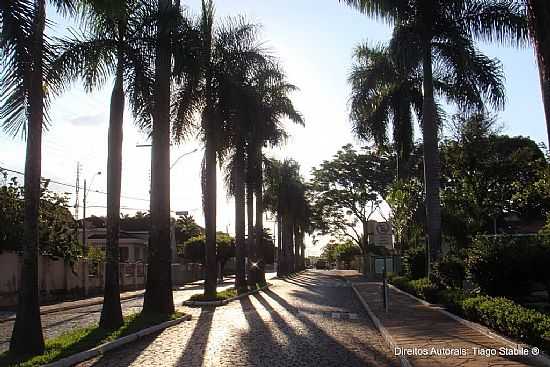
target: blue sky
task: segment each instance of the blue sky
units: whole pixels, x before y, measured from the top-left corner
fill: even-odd
[[[287,145],[271,153],[279,158],[292,157],[302,164],[302,175],[307,176],[312,167],[329,158],[343,145],[354,141],[350,133],[347,104],[349,92],[347,77],[350,69],[352,49],[358,42],[366,40],[373,43],[386,42],[390,38],[391,28],[383,23],[369,18],[334,0],[226,0],[215,3],[218,17],[244,15],[252,22],[262,24],[262,36],[267,45],[280,59],[287,71],[289,79],[301,89],[294,96],[295,104],[305,117],[306,127],[288,126],[292,136]],[[76,160],[83,164],[82,176],[90,178],[97,170],[105,171],[106,163],[108,111],[110,81],[106,87],[91,94],[85,93],[78,83],[69,91],[54,101],[51,111],[52,128],[45,135],[43,151],[43,176],[74,184],[76,173]],[[520,49],[490,45],[480,45],[489,57],[497,57],[502,61],[506,77],[507,106],[498,116],[506,134],[529,136],[537,142],[546,142],[546,136],[537,70],[532,48]],[[126,112],[125,121],[123,178],[123,195],[141,198],[146,200],[122,199],[122,205],[130,215],[135,209],[147,209],[149,164],[148,148],[136,148],[135,144],[144,142],[145,138],[134,128],[130,114]],[[189,210],[202,223],[199,175],[201,156],[200,151],[183,158],[172,171],[171,197],[173,210]],[[0,166],[21,170],[24,166],[24,142],[0,133]],[[218,217],[219,229],[232,231],[233,210],[231,201],[226,199],[225,190],[219,185]],[[191,141],[172,150],[172,160],[200,146],[195,142]],[[68,22],[57,17],[50,8],[49,16],[56,24],[52,32],[63,35]],[[103,194],[90,193],[89,206],[104,206],[106,198]],[[104,174],[95,178],[93,189],[105,190],[106,178]],[[184,2],[192,13],[199,14],[200,0]],[[105,208],[90,208],[91,213],[100,215],[105,213]],[[55,190],[68,191],[64,187],[52,185]]]

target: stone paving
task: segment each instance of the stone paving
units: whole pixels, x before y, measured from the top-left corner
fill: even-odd
[[[406,295],[390,289],[389,298],[389,312],[384,312],[381,293],[381,283],[355,283],[356,287],[372,311],[377,317],[395,341],[398,347],[412,351],[414,355],[406,357],[416,367],[444,366],[449,367],[462,366],[531,366],[536,365],[524,358],[500,355],[500,348],[509,348],[499,340],[489,337],[453,319],[439,311],[433,306],[427,306]],[[458,353],[461,355],[436,355],[437,350],[441,353]],[[420,355],[425,353],[429,355]]]
[[[218,308],[185,308],[193,316],[192,320],[167,329],[157,335],[145,338],[119,350],[80,364],[79,367],[100,366],[236,366],[313,366],[317,367],[332,366],[398,366],[398,361],[388,348],[362,308],[350,287],[332,273],[323,271],[308,271],[293,278],[272,280],[273,286],[268,290]]]
[[[54,337],[71,330],[87,326],[99,322],[102,304],[88,305],[92,302],[97,301],[97,298],[78,301],[66,302],[61,304],[45,306],[41,306],[41,312],[50,312],[46,314],[41,315],[44,335],[46,339]],[[0,353],[6,351],[9,347],[9,343],[13,327],[14,321],[3,321],[3,320],[16,314],[12,312],[3,312],[3,318],[0,318]],[[120,301],[124,315],[140,312],[143,304],[143,291],[126,292],[125,295],[135,295],[136,297]],[[203,292],[202,280],[180,288],[174,291],[173,295],[175,304],[180,305],[183,301],[188,299],[191,295]],[[223,285],[217,288],[221,290],[231,287],[234,283],[234,277],[226,277]],[[60,308],[71,304],[83,306],[72,309],[56,312],[52,312],[56,307]],[[269,273],[265,275],[270,278],[275,276],[275,273]]]

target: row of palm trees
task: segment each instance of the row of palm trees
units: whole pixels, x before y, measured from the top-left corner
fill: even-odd
[[[270,159],[265,162],[266,169],[265,176],[265,206],[267,210],[276,215],[279,233],[277,272],[280,277],[305,269],[305,248],[304,235],[311,232],[311,210],[306,195],[307,189],[303,179],[300,175],[300,166],[296,161],[289,159],[282,161]]]
[[[303,118],[293,105],[289,94],[297,89],[287,79],[276,58],[263,46],[258,36],[258,27],[241,17],[217,21],[212,0],[203,0],[200,18],[195,19],[186,15],[178,0],[51,0],[58,10],[80,19],[82,25],[66,39],[51,39],[45,36],[46,0],[7,0],[0,3],[2,81],[0,88],[0,120],[4,129],[16,135],[22,130],[27,138],[25,177],[25,235],[21,290],[19,294],[17,315],[9,350],[16,354],[40,354],[44,349],[39,306],[37,264],[38,235],[37,231],[41,168],[41,140],[49,98],[69,88],[72,82],[81,78],[86,90],[94,90],[114,78],[109,117],[107,184],[107,230],[105,292],[100,324],[103,328],[117,328],[123,321],[120,300],[118,256],[124,106],[127,99],[137,126],[148,133],[152,142],[150,207],[151,226],[146,289],[142,313],[170,314],[174,311],[171,283],[170,224],[170,142],[183,143],[190,137],[199,136],[203,143],[202,184],[206,239],[206,262],[205,297],[216,298],[216,193],[218,164],[225,166],[228,190],[235,198],[237,264],[236,287],[242,289],[265,281],[262,245],[264,201],[263,196],[264,147],[275,146],[283,142],[286,136],[282,123],[284,117],[303,125]],[[248,280],[245,261],[246,254],[249,258]]]
[[[532,39],[538,57],[548,130],[550,140],[550,84],[549,80],[550,44],[547,23],[550,19],[550,2],[539,0],[424,0],[405,1],[383,0],[344,0],[347,4],[371,16],[384,19],[394,26],[392,38],[388,45],[370,46],[364,43],[356,48],[354,65],[350,76],[351,94],[351,118],[355,134],[361,139],[372,140],[379,146],[386,145],[390,123],[393,127],[394,146],[398,154],[398,178],[403,179],[407,177],[406,163],[413,145],[413,128],[414,114],[420,122],[423,140],[425,201],[427,225],[426,231],[432,260],[437,260],[442,254],[441,232],[439,133],[445,116],[440,104],[441,97],[466,112],[482,111],[488,104],[497,109],[504,107],[505,97],[503,82],[504,76],[500,62],[481,53],[476,45],[476,41],[486,41],[504,44],[526,45]]]

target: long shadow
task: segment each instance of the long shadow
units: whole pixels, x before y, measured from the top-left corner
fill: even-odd
[[[364,357],[359,356],[355,351],[351,350],[345,346],[307,317],[301,317],[295,316],[306,328],[305,333],[300,326],[294,327],[287,322],[271,305],[268,301],[259,294],[255,294],[254,296],[266,310],[270,312],[273,320],[278,327],[286,332],[290,339],[294,339],[306,346],[300,352],[300,361],[308,361],[308,365],[313,365],[320,364],[324,365],[328,364],[336,366],[362,366],[369,365],[369,362],[379,364],[386,366],[394,366],[395,362],[376,349],[361,341],[354,340],[360,343],[362,351],[366,351],[370,360],[367,362]],[[291,305],[271,290],[266,290],[265,294],[292,314],[297,315],[298,311],[296,307]]]
[[[187,343],[177,362],[176,366],[202,366],[208,345],[208,339],[212,325],[215,309],[216,308],[203,307],[191,335],[187,340]]]
[[[295,357],[290,351],[290,343],[284,343],[284,341],[275,337],[273,327],[267,325],[253,305],[248,297],[240,299],[240,306],[249,326],[250,331],[241,335],[238,340],[233,342],[239,346],[242,354],[245,358],[245,362],[247,366],[264,366],[266,361],[271,361],[272,365],[293,365]]]

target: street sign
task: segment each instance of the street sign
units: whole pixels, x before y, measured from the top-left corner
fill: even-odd
[[[176,215],[179,216],[186,216],[188,215],[188,211],[176,211]]]
[[[389,222],[376,222],[374,225],[374,243],[376,247],[384,247],[388,249],[393,249],[393,241],[392,228]]]

